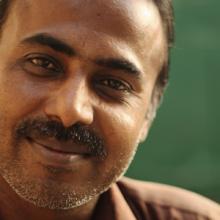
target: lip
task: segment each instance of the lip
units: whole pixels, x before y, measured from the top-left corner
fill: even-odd
[[[43,162],[49,165],[55,166],[58,167],[67,167],[71,166],[78,161],[87,159],[90,156],[88,152],[82,148],[79,147],[79,149],[75,146],[71,147],[68,143],[63,143],[63,148],[61,148],[62,144],[52,140],[47,140],[41,141],[35,140],[31,138],[27,138],[33,149],[35,154],[39,157],[40,157],[41,161],[43,160]]]

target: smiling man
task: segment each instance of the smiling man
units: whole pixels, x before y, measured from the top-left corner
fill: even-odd
[[[173,40],[172,9],[170,0],[60,0],[2,0],[0,4],[1,27],[0,40],[0,186],[0,218],[4,220],[67,219],[85,220],[94,219],[124,220],[137,219],[216,219],[219,214],[219,206],[209,200],[179,189],[121,178],[133,158],[139,143],[145,139],[167,81],[169,55],[169,47]],[[188,203],[194,203],[191,207]]]

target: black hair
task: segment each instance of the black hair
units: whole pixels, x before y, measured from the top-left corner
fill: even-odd
[[[166,35],[167,46],[168,58],[164,63],[162,67],[156,83],[156,89],[159,89],[161,94],[159,95],[162,95],[163,91],[167,84],[169,76],[170,56],[170,51],[174,43],[175,36],[174,27],[174,12],[173,7],[172,0],[153,0],[155,3],[159,11],[161,18],[163,26],[165,37]]]
[[[1,30],[5,20],[6,20],[8,10],[9,6],[10,0],[0,0],[0,30]]]

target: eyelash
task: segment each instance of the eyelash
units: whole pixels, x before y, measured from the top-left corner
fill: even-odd
[[[118,91],[127,92],[131,92],[132,88],[131,87],[128,83],[123,82],[120,80],[115,79],[111,78],[106,78],[108,79],[103,79],[97,80],[97,82],[102,84],[103,85],[108,87],[112,89],[114,89]]]
[[[62,73],[63,71],[62,65],[54,58],[50,56],[42,54],[33,54],[25,56],[25,60],[23,66],[23,68],[29,72],[30,72],[35,75],[42,76],[47,76],[47,74],[53,76]],[[43,69],[39,69],[29,70],[34,67],[38,68],[42,68]],[[43,70],[47,72],[39,72]],[[27,66],[31,64],[33,66]]]
[[[54,68],[49,66],[51,65],[51,64],[55,66],[52,62],[44,58],[33,58],[28,60],[33,64],[37,66],[40,66],[46,68],[50,70],[53,70],[54,72]],[[37,64],[36,62],[38,61],[43,62],[41,64]],[[46,63],[43,63],[44,62]]]

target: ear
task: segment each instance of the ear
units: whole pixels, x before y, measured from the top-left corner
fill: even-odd
[[[158,92],[158,90],[155,90],[153,93],[150,105],[147,111],[142,127],[140,131],[139,139],[139,143],[140,143],[144,142],[147,137],[149,130],[156,115],[156,112],[161,99],[161,93]]]
[[[144,142],[147,137],[149,129],[150,125],[149,127],[149,122],[147,118],[145,118],[141,129],[140,132],[139,136],[138,143],[140,143]]]
[[[140,129],[139,142],[140,143],[144,142],[148,135],[149,130],[154,119],[156,114],[156,110],[155,106],[152,105],[152,102],[148,109],[147,113],[144,119],[141,130]]]

